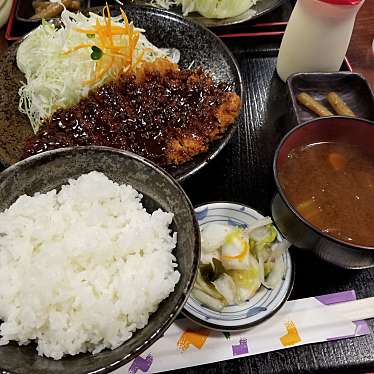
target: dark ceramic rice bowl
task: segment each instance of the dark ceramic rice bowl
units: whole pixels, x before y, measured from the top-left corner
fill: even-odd
[[[142,202],[149,213],[159,208],[175,213],[171,228],[178,233],[177,247],[173,252],[177,259],[178,267],[181,277],[173,293],[161,303],[157,311],[151,315],[147,326],[135,332],[132,338],[113,351],[107,350],[95,355],[87,354],[66,357],[58,361],[37,355],[35,344],[20,347],[15,343],[0,347],[0,373],[28,374],[67,373],[71,374],[94,373],[107,373],[129,362],[161,337],[185,304],[194,281],[200,254],[200,238],[199,229],[192,206],[181,187],[167,174],[153,164],[134,154],[105,147],[75,147],[46,152],[29,158],[14,165],[0,174],[0,211],[4,211],[22,194],[32,195],[36,192],[46,192],[67,183],[69,178],[74,178],[94,170],[102,172],[115,182],[130,184],[144,196]]]

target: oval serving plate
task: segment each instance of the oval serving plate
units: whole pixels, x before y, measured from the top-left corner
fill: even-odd
[[[223,331],[238,331],[247,329],[257,324],[270,317],[280,309],[287,300],[292,290],[294,279],[294,265],[288,251],[282,255],[287,268],[283,278],[279,284],[272,290],[266,288],[262,286],[254,296],[248,301],[239,305],[225,307],[220,313],[203,306],[192,296],[190,296],[182,312],[186,317],[203,326],[214,330]],[[201,228],[210,223],[220,223],[235,226],[246,227],[264,216],[249,207],[240,204],[225,202],[219,202],[203,205],[195,208],[195,213]],[[278,240],[281,240],[281,236],[278,231]]]
[[[206,27],[212,28],[217,27],[229,26],[238,24],[252,20],[262,16],[280,6],[285,0],[259,0],[256,4],[245,12],[237,16],[223,19],[216,19],[206,18],[201,16],[197,14],[191,14],[190,18],[198,22]]]
[[[187,18],[191,19],[197,22],[206,27],[212,28],[216,27],[229,26],[242,23],[260,17],[273,10],[280,6],[285,0],[258,0],[257,3],[245,12],[237,16],[223,19],[217,19],[207,18],[202,16],[197,13],[191,13]],[[135,0],[135,3],[149,6],[149,0]],[[181,9],[178,7],[174,7],[170,9],[176,13],[181,15]],[[117,3],[127,5],[129,2],[129,0],[115,0]]]
[[[205,71],[210,72],[217,82],[225,82],[242,98],[243,86],[238,66],[232,54],[220,39],[205,27],[198,24],[174,13],[147,6],[134,6],[126,6],[126,11],[129,18],[137,26],[146,30],[145,34],[151,42],[161,48],[178,48],[181,53],[181,60],[179,64],[181,68],[188,68],[193,61],[195,66],[201,66]],[[19,161],[28,138],[33,134],[32,129],[27,117],[18,111],[19,98],[18,93],[21,83],[24,79],[23,75],[18,69],[16,63],[16,55],[18,44],[16,43],[9,48],[7,54],[1,59],[0,67],[0,163],[7,166]],[[230,127],[222,138],[210,144],[208,151],[181,165],[166,169],[176,180],[181,181],[192,175],[204,166],[219,153],[233,135],[240,120],[240,115],[235,124]],[[112,15],[118,14],[119,7],[111,7]],[[102,11],[102,6],[86,10],[96,12]]]

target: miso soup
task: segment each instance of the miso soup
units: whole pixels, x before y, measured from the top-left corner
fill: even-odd
[[[310,223],[318,228],[323,232],[345,242],[363,246],[374,246],[374,150],[364,150],[357,146],[341,143],[318,143],[297,148],[291,151],[279,169],[278,175],[281,186],[286,196],[295,209]]]

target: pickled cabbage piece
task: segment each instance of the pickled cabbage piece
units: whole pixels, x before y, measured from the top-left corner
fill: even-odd
[[[291,245],[286,239],[282,239],[282,240],[283,241],[274,243],[271,248],[272,252],[271,256],[272,258],[276,258],[283,255]]]
[[[199,289],[195,288],[193,288],[192,293],[193,297],[198,300],[201,304],[206,306],[216,311],[222,311],[222,310],[225,306],[225,304],[220,300],[213,297],[212,297]]]
[[[250,237],[252,237],[253,232],[259,228],[261,228],[270,224],[272,224],[272,220],[270,217],[266,217],[256,221],[246,229],[247,232]],[[256,234],[254,239],[257,240],[256,236]]]
[[[263,259],[260,255],[259,259],[260,275],[261,284],[269,289],[273,289],[279,282],[283,277],[285,273],[286,267],[283,260],[283,256],[278,256],[265,264]],[[267,266],[271,266],[271,270],[267,275],[266,270]]]
[[[206,224],[201,231],[201,249],[203,253],[210,253],[218,251],[224,243],[226,236],[230,231],[229,227],[225,225],[214,223]]]
[[[226,270],[235,269],[245,270],[250,264],[249,260],[250,244],[247,236],[246,235],[245,230],[238,228],[233,228],[227,235],[225,239],[221,250],[222,254],[222,264]]]
[[[195,287],[206,293],[208,295],[219,300],[224,301],[224,304],[233,304],[236,299],[236,288],[235,284],[229,275],[225,274],[225,270],[219,260],[215,259],[214,260],[213,264],[204,265],[200,265],[196,282]]]
[[[209,283],[215,281],[221,275],[225,272],[225,268],[223,266],[221,261],[215,258],[213,258],[211,263],[207,264],[201,264],[199,267],[200,273],[204,281]]]
[[[238,16],[243,13],[256,3],[256,0],[196,0],[194,6],[193,10],[199,12],[203,16],[209,18],[215,18],[220,19]]]
[[[274,288],[281,280],[284,276],[285,274],[286,266],[285,264],[282,256],[278,256],[275,260],[273,264],[271,272],[270,272],[265,281],[266,281],[266,285],[271,288]]]
[[[224,273],[218,277],[213,283],[217,291],[220,293],[227,303],[227,304],[232,305],[236,303],[237,299],[237,289],[235,284],[232,278],[227,274]]]
[[[220,253],[218,251],[216,252],[208,253],[204,253],[202,250],[201,252],[200,259],[200,263],[204,264],[208,264],[212,263],[212,262],[214,258],[218,258],[220,257]]]
[[[252,225],[245,229],[238,227],[230,228],[215,224],[207,233],[219,232],[220,237],[213,241],[207,234],[211,246],[206,254],[210,256],[208,263],[200,265],[198,278],[194,287],[210,297],[219,301],[219,303],[215,302],[210,299],[206,300],[204,305],[211,304],[216,310],[223,305],[239,304],[248,300],[257,292],[262,285],[269,289],[274,288],[284,276],[286,267],[282,256],[291,244],[284,240],[277,242],[277,232],[270,217],[266,217],[253,223]]]
[[[267,224],[267,225],[259,227],[251,231],[250,238],[252,238],[256,243],[256,249],[261,250],[264,246],[272,244],[276,239],[277,235],[277,232],[272,224]]]
[[[194,287],[199,289],[214,298],[221,299],[222,297],[217,291],[213,284],[209,281],[205,281],[201,274],[201,272],[199,268],[198,271],[197,276]]]
[[[208,264],[212,262],[214,258],[220,258],[220,249],[224,242],[225,238],[227,234],[230,230],[230,228],[224,225],[215,223],[211,223],[204,226],[201,230],[201,256],[200,261],[204,264]]]
[[[285,265],[282,257],[286,250],[290,247],[290,243],[284,238],[281,242],[277,242],[272,244],[270,248],[270,255],[267,255],[267,257],[262,256],[262,258],[267,258],[264,261],[264,283],[266,287],[270,288],[274,288],[278,282],[282,279],[285,273],[286,269],[286,265]]]
[[[274,263],[272,261],[268,261],[264,263],[264,276],[267,277],[271,272],[273,268]]]
[[[247,300],[254,295],[261,285],[260,274],[260,269],[258,261],[251,255],[249,255],[249,265],[246,269],[242,270],[228,270],[226,274],[230,275],[238,289],[237,297],[239,302],[243,302]]]

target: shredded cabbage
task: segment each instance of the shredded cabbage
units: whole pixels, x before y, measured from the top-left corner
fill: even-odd
[[[92,44],[93,35],[77,32],[76,28],[86,29],[95,26],[96,20],[103,22],[104,18],[92,13],[87,17],[80,13],[75,14],[65,9],[61,14],[62,27],[58,28],[46,22],[30,33],[20,45],[17,52],[17,66],[25,74],[26,82],[23,82],[19,92],[20,97],[19,110],[27,115],[35,133],[38,131],[43,119],[49,116],[59,108],[63,108],[75,104],[91,90],[100,86],[112,78],[114,70],[108,69],[100,79],[90,84],[84,83],[91,79],[95,74],[96,61],[91,56],[92,48],[84,48],[77,50],[73,53],[63,54],[76,46],[84,44]],[[145,51],[141,61],[153,61],[157,58],[168,58],[172,61],[178,63],[179,59],[179,52],[174,50],[167,50],[159,49],[149,42],[143,34],[144,30],[136,28],[134,30],[141,33],[133,53],[133,60],[138,59],[142,52]],[[127,45],[127,35],[115,35],[115,42]],[[111,17],[112,26],[123,26],[122,18],[118,17]]]
[[[151,4],[165,9],[169,9],[173,6],[181,6],[182,8],[183,15],[188,15],[189,13],[196,12],[207,18],[215,18],[220,19],[238,16],[246,11],[254,5],[255,5],[258,0],[151,0]]]

